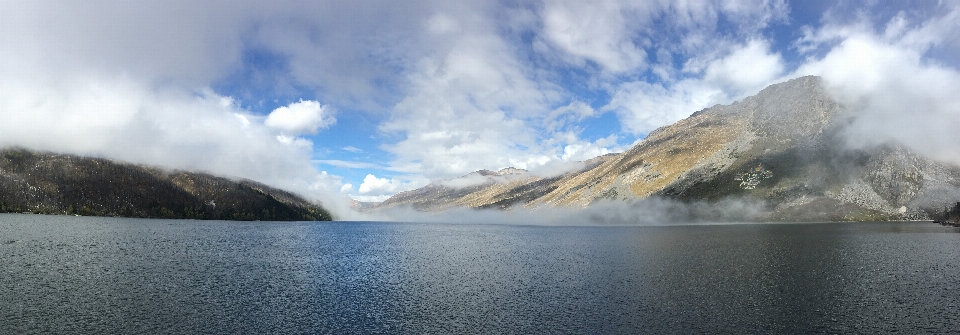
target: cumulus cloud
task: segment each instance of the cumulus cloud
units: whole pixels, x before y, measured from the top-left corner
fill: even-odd
[[[368,174],[358,188],[359,195],[352,195],[354,199],[361,201],[378,202],[383,201],[399,191],[421,187],[427,184],[427,181],[422,179],[418,180],[404,180],[400,178],[379,178],[372,174]]]
[[[378,178],[371,174],[368,174],[364,179],[362,184],[359,187],[358,191],[364,194],[377,193],[377,195],[381,195],[380,193],[387,192],[391,192],[396,190],[396,185],[391,182],[391,180],[384,178]]]
[[[330,107],[321,105],[318,101],[301,101],[274,109],[267,117],[264,125],[281,130],[288,134],[313,134],[317,133],[319,129],[328,127],[336,123],[336,119],[331,114]]]

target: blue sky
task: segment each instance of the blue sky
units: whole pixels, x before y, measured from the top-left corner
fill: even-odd
[[[469,0],[461,1],[141,1],[29,1],[3,1],[0,13],[0,114],[0,145],[81,154],[255,179],[331,202],[347,199],[379,201],[395,193],[481,169],[523,168],[545,176],[578,167],[576,162],[631,147],[651,131],[712,105],[731,103],[774,83],[806,74],[823,75],[838,100],[863,113],[853,145],[869,145],[896,139],[941,159],[957,160],[956,134],[937,138],[931,146],[924,134],[957,121],[960,56],[960,7],[956,1],[501,1]]]

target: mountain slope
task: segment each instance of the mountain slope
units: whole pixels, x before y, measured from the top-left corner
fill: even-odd
[[[19,149],[0,150],[0,212],[27,212],[53,214],[166,218],[238,220],[331,220],[330,214],[321,207],[293,194],[248,180],[233,180],[200,173],[177,171],[165,171],[157,168],[120,163],[109,160],[48,153],[40,153]]]
[[[931,214],[960,199],[960,167],[922,157],[896,144],[858,150],[846,149],[843,129],[854,116],[829,97],[820,78],[808,76],[769,86],[757,94],[730,105],[719,105],[702,110],[679,122],[656,130],[640,143],[626,152],[606,158],[597,165],[551,179],[536,178],[508,183],[491,183],[468,189],[447,190],[452,196],[442,199],[430,199],[428,209],[440,209],[452,206],[509,208],[518,205],[529,207],[552,206],[586,206],[604,200],[618,201],[662,197],[688,202],[712,202],[733,198],[766,204],[767,212],[759,219],[778,220],[875,220],[929,218]],[[411,196],[421,190],[396,196],[415,207],[422,202]],[[482,192],[488,201],[463,201]],[[396,199],[389,199],[384,205],[394,204]]]
[[[580,169],[557,176],[544,178],[531,174],[523,169],[506,168],[497,172],[482,170],[455,179],[436,182],[412,191],[401,192],[381,203],[371,207],[374,211],[403,206],[409,206],[422,211],[436,211],[459,207],[508,209],[516,204],[528,204],[555,190],[558,186],[617,157],[617,155],[605,155],[586,161]]]

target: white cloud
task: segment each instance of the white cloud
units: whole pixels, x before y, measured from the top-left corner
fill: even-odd
[[[235,98],[213,92],[212,85],[241,66],[246,28],[255,20],[272,20],[286,6],[248,2],[188,1],[140,2],[135,5],[106,1],[94,5],[69,1],[2,1],[0,7],[0,80],[0,117],[0,146],[19,146],[40,150],[104,157],[135,163],[209,172],[227,176],[248,178],[301,193],[330,205],[337,202],[336,192],[341,186],[341,180],[311,166],[308,140],[289,136],[277,138],[277,132],[261,124],[263,117],[241,107]]]
[[[362,184],[359,186],[358,191],[362,194],[370,194],[381,195],[385,193],[392,193],[396,191],[397,185],[393,184],[390,179],[382,178],[378,178],[371,174],[368,174],[364,179]]]
[[[294,137],[282,135],[277,135],[276,138],[279,142],[288,145],[308,149],[308,150],[313,146],[313,142],[309,140],[299,137]]]
[[[720,88],[737,95],[744,94],[753,94],[768,85],[782,74],[784,70],[784,64],[779,54],[770,54],[768,42],[761,40],[750,40],[744,45],[739,47],[723,58],[713,61],[707,66],[704,76],[704,81],[715,87]]]
[[[234,116],[240,121],[244,128],[248,127],[252,124],[251,123],[247,117],[245,115],[237,113],[234,113]]]
[[[573,101],[567,105],[555,109],[546,116],[544,121],[546,130],[550,132],[561,131],[573,126],[587,118],[597,116],[597,112],[590,106],[580,101]]]
[[[561,156],[561,160],[566,161],[582,161],[607,154],[613,152],[610,148],[616,146],[616,135],[611,135],[605,138],[600,139],[593,143],[583,141],[566,145],[563,150],[563,155]]]
[[[384,149],[396,155],[391,167],[394,171],[409,171],[411,176],[420,176],[435,180],[455,178],[480,169],[497,170],[507,167],[536,170],[553,162],[591,158],[585,156],[594,153],[604,153],[618,149],[615,135],[612,141],[585,141],[579,138],[580,122],[599,115],[590,105],[578,100],[565,98],[568,94],[557,85],[517,57],[518,50],[487,21],[477,20],[473,13],[434,15],[424,26],[435,40],[433,53],[420,59],[410,76],[409,94],[393,108],[391,118],[379,126],[387,134],[399,134],[402,140],[384,145]]]
[[[461,23],[464,34],[452,37],[440,37],[439,45],[448,45],[448,49],[440,51],[434,56],[423,58],[410,78],[411,86],[409,95],[394,107],[392,117],[379,127],[382,132],[403,134],[404,139],[396,143],[386,145],[385,149],[397,156],[393,164],[400,169],[410,168],[432,178],[448,178],[462,175],[483,168],[497,169],[509,166],[508,158],[528,155],[522,147],[537,151],[537,130],[530,128],[528,119],[538,117],[554,97],[549,84],[533,80],[523,67],[513,56],[513,50],[486,26],[472,26]],[[468,17],[458,19],[469,22]],[[445,42],[453,37],[454,42]]]
[[[368,174],[358,188],[359,197],[360,196],[369,197],[365,199],[373,199],[371,197],[378,197],[383,196],[388,197],[400,191],[421,187],[427,184],[427,181],[423,179],[413,180],[405,180],[398,178],[386,179],[388,178],[379,178],[372,174]],[[357,195],[353,195],[354,199],[358,197]]]
[[[646,65],[646,53],[632,42],[633,32],[628,26],[642,25],[646,22],[637,22],[624,16],[625,9],[618,1],[608,0],[587,2],[565,1],[545,1],[543,13],[543,35],[551,44],[578,59],[588,60],[599,64],[601,68],[616,73],[633,70]]]
[[[476,186],[491,182],[496,182],[497,180],[489,176],[485,176],[477,173],[472,173],[461,177],[450,179],[440,181],[440,184],[447,187],[458,188],[462,188]]]
[[[564,61],[586,67],[585,61],[596,63],[602,71],[617,74],[628,73],[646,69],[650,62],[647,50],[654,50],[659,64],[652,64],[654,70],[666,75],[664,66],[671,67],[667,56],[676,53],[688,57],[708,55],[728,42],[729,37],[719,36],[717,27],[721,20],[736,27],[741,35],[758,37],[757,33],[771,23],[787,19],[789,8],[784,1],[768,0],[744,1],[650,1],[610,0],[587,2],[556,0],[547,0],[543,6],[541,35],[546,45],[553,46],[543,49],[544,53],[560,52]]]
[[[313,134],[317,133],[319,129],[328,127],[335,124],[336,120],[331,114],[330,107],[322,106],[318,101],[301,101],[274,109],[267,117],[264,125],[281,130],[288,134]]]
[[[956,19],[960,10],[955,9],[945,15],[916,24],[913,29],[906,28],[902,17],[895,17],[882,32],[873,32],[868,25],[860,21],[847,26],[828,26],[810,33],[804,40],[816,46],[828,42],[831,49],[821,58],[812,60],[798,69],[797,74],[813,74],[822,76],[829,85],[828,89],[855,117],[846,134],[849,142],[855,149],[890,142],[899,142],[922,154],[960,164],[960,133],[956,129],[960,122],[960,70],[945,66],[926,58],[925,53],[945,39],[953,38],[953,33],[960,25]],[[929,29],[953,25],[954,29]]]
[[[646,134],[661,126],[673,123],[688,116],[695,111],[724,100],[723,92],[718,88],[709,87],[699,80],[690,79],[681,81],[667,87],[661,84],[655,84],[639,81],[626,83],[619,85],[610,102],[604,109],[617,112],[623,128],[635,134]]]
[[[364,195],[351,195],[350,198],[357,201],[362,202],[369,202],[373,203],[382,202],[390,198],[392,195],[378,195],[374,196]],[[376,218],[376,220],[403,220],[398,217],[396,218],[390,218],[380,217],[379,213],[375,214],[363,213],[362,214],[358,213],[358,220],[371,220],[371,218]]]
[[[247,111],[222,103],[222,97],[211,93],[193,93],[175,89],[155,90],[144,84],[124,78],[94,78],[65,74],[55,80],[42,80],[43,76],[15,76],[8,70],[0,83],[0,108],[5,122],[0,123],[0,146],[21,146],[40,150],[106,157],[130,162],[213,172],[224,175],[248,178],[275,185],[303,189],[300,184],[309,185],[316,171],[309,164],[309,153],[300,145],[286,145],[278,141],[268,128],[244,121],[251,117]],[[305,144],[293,139],[294,144]]]
[[[646,134],[661,126],[671,124],[688,116],[698,110],[718,104],[725,104],[755,93],[764,87],[777,81],[783,73],[785,67],[779,54],[771,53],[767,42],[760,40],[750,40],[744,44],[730,46],[715,59],[701,59],[703,66],[687,66],[686,71],[691,73],[689,78],[676,81],[656,84],[643,81],[625,82],[617,87],[609,104],[603,110],[617,112],[624,128],[635,134]]]

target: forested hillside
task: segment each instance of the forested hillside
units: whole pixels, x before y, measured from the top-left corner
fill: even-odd
[[[252,181],[218,177],[207,174],[181,171],[169,171],[154,167],[129,164],[103,159],[48,153],[42,153],[21,149],[0,150],[0,212],[4,212],[152,218],[295,221],[300,220],[332,220],[330,213],[318,204],[312,203],[297,195]]]

